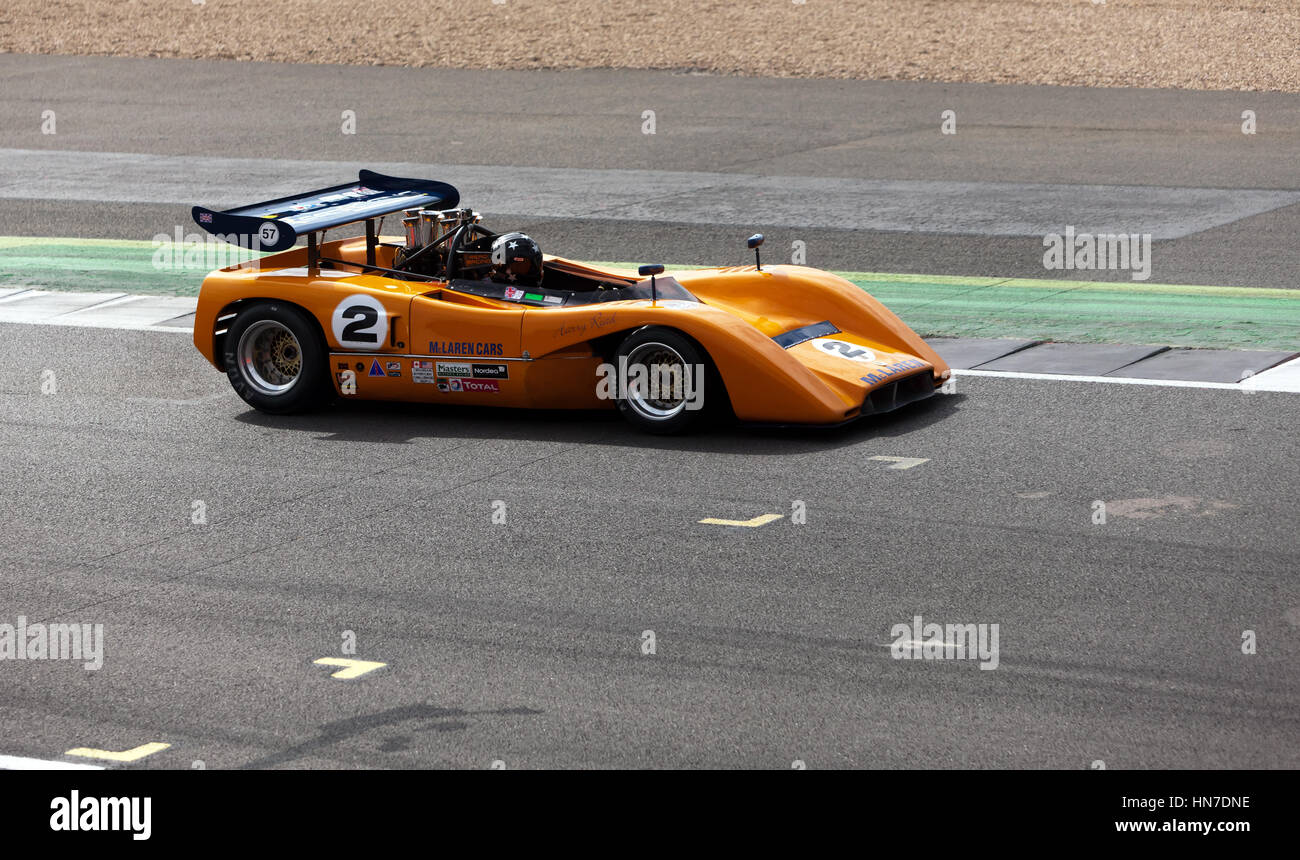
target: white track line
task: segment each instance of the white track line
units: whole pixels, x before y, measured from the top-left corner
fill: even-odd
[[[1242,381],[1242,387],[1251,390],[1274,391],[1284,391],[1294,393],[1300,393],[1300,358],[1296,358],[1254,375]]]
[[[1169,380],[1007,371],[967,370],[953,370],[954,375],[997,378],[1155,386],[1206,389],[1232,390],[1240,392],[1264,391],[1300,393],[1300,372],[1272,375],[1297,363],[1298,359],[1249,377],[1241,383],[1207,382],[1180,380]]]
[[[12,756],[0,755],[0,770],[104,770],[103,766]]]

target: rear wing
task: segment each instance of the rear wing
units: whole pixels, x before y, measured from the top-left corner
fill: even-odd
[[[366,220],[368,243],[373,246],[375,234],[373,219],[409,208],[451,209],[459,203],[459,192],[451,185],[437,181],[392,177],[362,169],[356,182],[222,211],[193,206],[192,217],[200,227],[228,242],[254,250],[276,252],[293,247],[300,236],[306,235],[314,252],[315,232]]]

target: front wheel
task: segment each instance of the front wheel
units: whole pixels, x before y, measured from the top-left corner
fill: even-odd
[[[616,364],[618,369],[617,404],[623,417],[640,430],[657,435],[679,434],[695,428],[726,398],[720,380],[705,352],[689,338],[677,331],[666,327],[648,326],[632,332],[621,343],[616,353]]]
[[[232,387],[247,403],[260,411],[275,414],[286,414],[310,409],[322,400],[327,388],[325,348],[312,320],[301,310],[283,303],[259,302],[242,310],[228,329],[224,344],[224,365]]]

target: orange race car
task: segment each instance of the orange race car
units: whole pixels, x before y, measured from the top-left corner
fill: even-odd
[[[919,336],[865,291],[836,275],[802,266],[760,266],[761,234],[750,238],[756,265],[675,272],[662,277],[663,265],[641,266],[638,273],[601,269],[541,253],[533,239],[519,232],[492,233],[471,209],[458,208],[459,192],[446,183],[391,177],[363,170],[357,182],[225,211],[193,207],[194,221],[221,239],[252,250],[276,253],[210,273],[202,284],[194,328],[195,345],[251,406],[273,414],[304,410],[330,397],[559,409],[618,408],[632,424],[653,433],[682,432],[708,413],[729,412],[744,422],[785,425],[832,425],[890,410],[933,394],[949,375],[948,366]],[[380,238],[382,217],[402,211],[403,240]],[[324,230],[363,222],[365,236],[325,242]]]

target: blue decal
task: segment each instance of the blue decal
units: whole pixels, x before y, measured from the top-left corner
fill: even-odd
[[[872,385],[882,382],[905,371],[917,369],[926,367],[926,363],[917,359],[908,359],[890,366],[886,369],[879,370],[860,377],[860,380]]]
[[[440,356],[466,356],[495,357],[504,355],[503,345],[498,343],[470,342],[472,341],[456,342],[429,341],[429,354]]]

